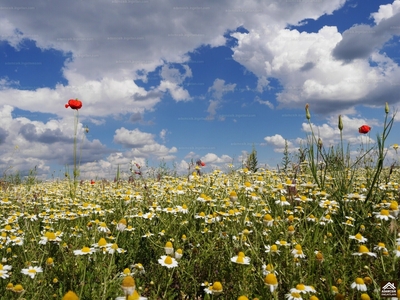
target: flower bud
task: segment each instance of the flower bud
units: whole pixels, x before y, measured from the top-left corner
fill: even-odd
[[[388,114],[389,112],[389,107],[388,102],[386,102],[385,107],[385,113]]]
[[[338,127],[341,132],[343,129],[343,124],[341,115],[339,115],[338,120]]]
[[[317,142],[319,150],[321,150],[321,149],[323,145],[322,139],[320,138],[318,138],[318,142]]]
[[[309,110],[309,106],[308,102],[305,106],[306,113],[306,117],[309,121],[311,117],[310,114]]]

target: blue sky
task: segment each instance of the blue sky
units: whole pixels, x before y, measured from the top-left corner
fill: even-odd
[[[218,168],[225,171],[230,163],[239,168],[254,145],[257,151],[260,166],[274,168],[280,163],[286,139],[293,155],[304,144],[309,131],[304,112],[304,105],[309,102],[314,128],[326,146],[337,145],[339,137],[337,121],[339,113],[344,117],[344,140],[356,148],[363,142],[373,143],[377,133],[382,130],[383,110],[386,100],[393,110],[399,107],[400,83],[400,0],[383,1],[334,0],[330,1],[250,0],[245,3],[236,0],[202,1],[175,0],[162,3],[151,0],[138,1],[100,0],[77,1],[72,4],[38,0],[34,2],[18,1],[0,9],[0,172],[25,174],[36,166],[41,177],[61,176],[73,160],[73,110],[63,108],[69,99],[78,98],[84,103],[79,115],[78,137],[83,137],[83,128],[87,126],[90,130],[81,144],[81,178],[113,178],[118,165],[127,174],[131,160],[156,167],[163,161],[183,173],[191,160],[201,159],[207,164],[205,171]],[[357,128],[368,123],[372,128],[370,136],[360,136]],[[388,144],[398,143],[396,122]],[[396,160],[395,152],[389,150],[388,160]]]

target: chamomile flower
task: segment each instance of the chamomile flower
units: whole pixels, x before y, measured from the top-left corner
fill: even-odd
[[[250,257],[244,256],[246,255],[242,252],[239,252],[238,255],[231,258],[231,261],[238,264],[249,265],[251,260]]]
[[[290,292],[293,293],[293,292],[296,293],[304,294],[311,293],[316,293],[316,291],[314,287],[313,286],[305,285],[301,283],[299,284],[297,284],[295,288],[290,289]]]
[[[279,251],[278,246],[274,244],[275,245],[265,245],[266,250],[264,251],[267,253],[278,254],[279,256],[280,250]]]
[[[176,259],[171,257],[168,255],[164,255],[159,259],[158,260],[159,264],[168,268],[173,268],[178,266],[178,263]]]
[[[218,295],[222,293],[223,291],[223,287],[221,283],[222,282],[216,281],[211,285],[205,288],[204,290],[207,294],[211,294]]]
[[[73,291],[69,291],[63,296],[62,300],[79,300],[79,299],[78,295],[74,292]]]
[[[276,275],[274,273],[270,273],[266,275],[264,279],[264,283],[270,288],[270,292],[272,293],[277,289],[278,285],[278,281]]]
[[[362,245],[360,246],[359,247],[359,251],[355,253],[351,254],[353,255],[362,256],[362,255],[366,255],[375,257],[378,256],[374,253],[369,251],[369,250],[366,246]]]
[[[43,268],[34,266],[36,267],[28,266],[30,267],[21,270],[21,273],[30,276],[33,280],[37,273],[41,273],[43,272]]]
[[[394,252],[396,257],[400,257],[400,245],[398,246],[397,247],[397,248]]]
[[[384,209],[383,209],[379,212],[374,212],[375,217],[379,219],[384,220],[394,219],[394,216],[391,215],[389,211],[390,210]]]
[[[387,252],[387,248],[386,248],[384,243],[380,242],[374,247],[375,252],[376,251],[378,251]]]
[[[352,239],[356,240],[359,243],[364,243],[368,241],[368,239],[364,237],[359,233],[358,233],[354,236],[350,235],[349,238]]]
[[[291,251],[292,255],[296,258],[304,258],[306,257],[302,250],[302,246],[300,244],[296,244],[293,250]]]
[[[9,277],[8,271],[12,269],[12,266],[6,265],[2,266],[4,265],[0,264],[0,278],[1,278],[5,279]]]
[[[169,241],[167,242],[166,243],[164,249],[165,249],[165,253],[168,255],[170,255],[174,253],[174,251],[173,244]]]
[[[145,297],[140,296],[140,295],[136,289],[135,289],[133,293],[127,297],[126,296],[120,297],[118,297],[114,300],[146,300],[149,298]]]
[[[304,299],[302,298],[300,293],[295,292],[291,292],[291,293],[285,295],[285,299],[286,298],[289,300],[300,300]]]
[[[83,247],[83,248],[79,250],[75,250],[73,251],[75,255],[89,255],[95,252],[96,251],[95,248]]]
[[[354,282],[351,284],[351,288],[353,289],[357,289],[359,291],[367,291],[367,286],[365,284],[363,279],[361,278],[356,278]]]

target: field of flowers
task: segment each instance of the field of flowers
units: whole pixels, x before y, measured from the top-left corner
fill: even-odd
[[[386,168],[384,162],[388,151],[397,151],[399,145],[384,146],[395,118],[388,119],[389,107],[385,106],[385,118],[382,135],[377,135],[376,145],[362,146],[352,156],[350,149],[344,150],[342,137],[343,123],[339,115],[340,146],[325,149],[322,140],[314,135],[307,104],[306,114],[311,130],[306,148],[301,148],[295,162],[291,164],[286,154],[283,168],[277,170],[257,169],[255,154],[249,168],[241,168],[223,173],[219,169],[202,175],[200,169],[205,165],[201,160],[188,176],[145,176],[137,163],[129,180],[121,180],[118,172],[115,180],[79,181],[79,165],[77,161],[77,137],[78,111],[83,105],[77,98],[64,105],[75,110],[74,170],[72,175],[61,181],[38,182],[29,178],[21,185],[0,180],[0,299],[61,299],[65,300],[104,299],[132,300],[137,299],[224,299],[228,300],[265,299],[313,300],[322,299],[381,299],[381,284],[394,293],[392,300],[400,296],[400,291],[396,285],[400,277],[400,226],[399,221],[400,173],[396,161]],[[359,129],[359,134],[368,134],[372,128],[363,124]]]
[[[375,191],[375,201],[372,206],[365,205],[366,182],[364,170],[359,170],[351,191],[340,200],[334,198],[334,178],[327,178],[326,189],[322,190],[313,182],[311,174],[299,173],[296,181],[282,173],[266,170],[253,173],[244,169],[227,174],[217,171],[207,174],[176,178],[168,177],[156,180],[138,178],[132,182],[82,182],[79,186],[74,201],[69,195],[68,181],[42,183],[9,187],[0,192],[1,236],[0,299],[61,299],[70,289],[81,299],[124,299],[123,278],[133,278],[136,291],[129,299],[140,299],[138,294],[149,299],[204,299],[208,298],[229,299],[255,299],[370,299],[379,299],[380,281],[400,279],[400,241],[398,216],[399,174],[396,169],[392,174],[392,180],[386,183],[381,181]],[[78,299],[71,292],[63,299]]]

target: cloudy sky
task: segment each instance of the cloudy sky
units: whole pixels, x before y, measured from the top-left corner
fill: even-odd
[[[382,130],[385,101],[394,109],[400,105],[400,1],[330,0],[248,0],[244,2],[236,0],[202,1],[180,0],[163,1],[149,0],[42,0],[30,1],[2,1],[0,8],[0,173],[26,172],[36,166],[39,174],[50,177],[64,174],[65,166],[73,164],[74,111],[63,106],[69,99],[78,98],[84,103],[79,115],[78,138],[82,178],[114,177],[116,166],[127,171],[132,160],[156,167],[163,161],[183,172],[191,159],[201,159],[207,164],[206,169],[225,168],[230,162],[239,167],[244,157],[255,145],[260,165],[274,167],[281,162],[285,139],[292,153],[306,140],[309,129],[304,112],[305,103],[309,103],[315,130],[326,146],[338,144],[337,119],[340,113],[344,118],[344,138],[356,147],[375,140],[376,134]],[[371,125],[370,140],[357,132],[362,124]],[[395,143],[399,125],[396,121],[389,143]],[[84,137],[83,132],[86,127],[90,130]]]

